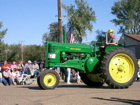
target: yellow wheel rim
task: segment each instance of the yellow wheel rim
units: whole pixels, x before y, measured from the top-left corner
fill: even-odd
[[[127,82],[133,77],[135,68],[134,66],[134,62],[133,61],[128,55],[124,54],[119,54],[115,55],[110,61],[109,66],[109,72],[114,81],[118,82],[119,83],[125,83]]]
[[[43,81],[46,86],[51,86],[55,85],[56,81],[56,76],[54,74],[50,73],[48,75],[47,73],[44,77]]]

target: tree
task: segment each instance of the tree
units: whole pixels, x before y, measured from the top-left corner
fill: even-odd
[[[24,58],[23,57],[24,62],[27,62],[28,60],[35,61],[45,60],[45,46],[31,45],[26,45],[28,46],[23,46],[23,50],[24,48],[23,52]],[[2,63],[5,59],[6,60],[9,62],[13,62],[14,61],[19,62],[17,61],[22,60],[21,53],[21,47],[20,49],[21,45],[20,44],[16,44],[10,45],[2,43],[3,44],[2,47],[2,52],[3,50],[1,59]]]
[[[5,60],[13,62],[14,61],[19,61],[17,60],[21,59],[21,57],[19,53],[19,45],[13,44],[14,45],[10,45],[6,48],[5,48],[4,52],[5,50]]]
[[[57,42],[58,42],[59,36],[58,26],[58,22],[54,22],[50,24],[49,27],[50,31],[49,35],[50,35],[52,41]]]
[[[34,61],[38,61],[46,59],[45,58],[45,47],[43,46],[31,45],[27,45],[29,46],[25,46],[24,49],[24,54],[23,52],[24,56],[24,61],[27,62],[29,60]]]
[[[50,42],[51,40],[50,34],[46,32],[45,34],[44,32],[42,39],[42,41],[45,45],[45,42]]]
[[[63,7],[66,11],[68,16],[68,24],[69,22],[72,26],[74,32],[73,32],[75,36],[75,41],[79,43],[81,43],[83,38],[86,37],[86,30],[92,31],[93,27],[92,23],[95,22],[95,12],[91,9],[93,8],[90,8],[86,1],[82,0],[75,0],[76,6],[71,4],[70,6],[63,5]]]
[[[96,35],[97,42],[105,42],[106,38],[106,32],[105,32],[101,30],[97,30],[96,32],[97,36]]]
[[[48,29],[51,31],[48,33],[44,33],[42,38],[43,42],[49,41],[50,43],[50,41],[54,42],[58,42],[59,36],[58,26],[58,22],[54,22],[50,24]]]
[[[7,29],[0,31],[0,62],[2,61],[2,57],[3,49],[2,51],[3,45],[3,44],[1,40],[3,38],[7,31]],[[2,22],[0,22],[0,29],[3,27]]]
[[[14,44],[10,45],[6,44],[3,43],[2,48],[2,56],[1,60],[3,61],[6,60],[9,62],[21,60],[20,52],[19,47],[19,45]]]
[[[97,42],[103,42],[101,43],[97,43],[97,46],[101,46],[105,44],[106,38],[106,32],[105,32],[101,30],[97,30],[96,32],[97,36],[96,35]]]
[[[115,14],[117,18],[116,18],[112,20],[111,21],[116,25],[120,27],[119,32],[120,33],[124,33],[131,34],[140,35],[140,0],[120,0],[117,2],[115,2],[113,7],[112,8],[112,13],[114,16]]]
[[[7,31],[7,29],[0,31],[0,37],[2,37],[3,38]],[[0,29],[3,27],[2,22],[0,22]]]

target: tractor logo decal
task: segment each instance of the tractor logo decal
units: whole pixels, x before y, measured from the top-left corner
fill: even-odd
[[[82,50],[79,48],[70,48],[70,50]]]

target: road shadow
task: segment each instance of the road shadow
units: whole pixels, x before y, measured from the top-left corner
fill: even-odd
[[[59,88],[92,88],[105,89],[111,89],[107,86],[88,86],[85,84],[60,84],[56,87]]]
[[[27,88],[33,90],[42,90],[39,86],[27,85],[22,85],[24,86],[16,87],[17,88]]]
[[[76,84],[60,84],[55,88],[92,88],[97,89],[95,88],[102,89],[111,89],[107,86],[94,86],[90,87],[84,84],[78,84],[74,83]],[[37,85],[22,85],[24,86],[21,85],[18,87],[15,88],[27,88],[33,90],[44,90],[42,89]]]
[[[112,97],[109,99],[96,97],[92,97],[92,99],[96,99],[109,101],[120,102],[127,104],[134,105],[140,105],[140,100],[136,100],[128,99],[124,99],[120,98],[122,99],[118,98]]]

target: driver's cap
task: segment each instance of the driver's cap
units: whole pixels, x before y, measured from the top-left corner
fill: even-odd
[[[109,28],[108,33],[114,33],[114,30],[110,29]]]

